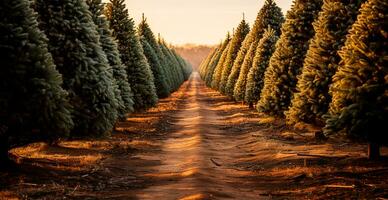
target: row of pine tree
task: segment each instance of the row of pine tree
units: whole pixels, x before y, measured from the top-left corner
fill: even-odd
[[[191,73],[191,66],[161,39],[156,39],[144,16],[139,26],[135,27],[134,21],[129,16],[123,0],[111,0],[105,5],[99,0],[1,0],[0,5],[0,59],[1,63],[0,78],[0,160],[7,160],[7,151],[14,146],[40,140],[53,142],[60,138],[65,138],[69,136],[105,136],[111,132],[116,122],[131,112],[144,110],[156,105],[159,98],[165,98],[178,89]]]
[[[293,125],[300,123],[307,123],[322,127],[325,135],[337,135],[343,133],[352,138],[370,141],[370,156],[379,156],[378,144],[387,144],[388,135],[384,133],[388,119],[388,54],[387,50],[388,38],[388,0],[295,0],[284,20],[281,10],[273,0],[266,0],[265,4],[261,9],[251,30],[245,20],[242,21],[232,35],[227,37],[202,63],[200,69],[200,74],[207,86],[215,89],[237,101],[242,101],[253,109],[255,105],[257,110],[274,116],[285,117],[288,124]]]

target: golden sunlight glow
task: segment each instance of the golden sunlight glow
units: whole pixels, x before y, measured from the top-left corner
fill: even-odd
[[[264,5],[264,0],[193,0],[189,1],[175,0],[126,0],[126,4],[130,14],[135,20],[137,24],[140,22],[142,14],[144,12],[155,34],[161,33],[164,38],[174,44],[184,44],[188,43],[205,44],[217,44],[226,34],[225,30],[233,31],[231,30],[238,25],[242,18],[242,13],[244,13],[250,25],[252,25],[260,8]],[[284,13],[291,7],[292,0],[275,0],[282,9]],[[109,0],[103,0],[106,2]]]

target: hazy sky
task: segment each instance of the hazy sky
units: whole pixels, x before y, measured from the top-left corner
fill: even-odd
[[[149,23],[155,34],[160,33],[169,42],[175,44],[197,43],[198,44],[215,44],[225,37],[227,30],[232,31],[232,29],[238,25],[242,18],[243,11],[250,25],[252,25],[260,8],[263,6],[265,0],[125,0],[131,17],[135,19],[136,25],[140,22],[142,13],[145,13]],[[291,7],[292,0],[275,0],[282,9],[284,13]]]

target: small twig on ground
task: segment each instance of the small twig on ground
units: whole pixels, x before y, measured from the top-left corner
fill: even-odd
[[[222,166],[222,165],[218,163],[212,158],[210,158],[211,162],[214,164],[219,167]]]
[[[77,185],[74,189],[70,194],[71,195],[75,193],[76,191],[80,186],[81,185]]]
[[[302,156],[311,157],[326,158],[339,158],[350,157],[348,156],[329,156],[321,155],[313,154],[309,154],[297,153],[297,156]]]
[[[350,189],[354,189],[355,187],[355,185],[348,186],[344,185],[325,185],[326,188],[339,188]]]
[[[168,121],[165,122],[170,125],[176,125]]]
[[[21,183],[22,185],[31,186],[38,186],[38,184],[30,183]]]

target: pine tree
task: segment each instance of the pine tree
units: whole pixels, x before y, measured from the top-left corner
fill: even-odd
[[[151,29],[148,24],[146,19],[143,13],[143,17],[141,23],[139,24],[138,31],[139,36],[144,38],[142,42],[144,48],[144,45],[148,44],[152,48],[147,51],[144,49],[145,55],[147,58],[151,67],[154,77],[155,85],[157,93],[159,98],[163,98],[168,97],[170,93],[170,89],[166,78],[166,69],[165,71],[166,66],[164,65],[165,61],[163,59],[161,51],[159,46]],[[157,59],[152,62],[150,60],[153,55],[149,55],[154,53]]]
[[[226,59],[230,49],[231,44],[230,40],[222,53],[219,61],[214,70],[214,71],[211,84],[211,88],[218,90],[219,88],[220,81],[223,69],[223,67],[225,63]]]
[[[31,8],[29,0],[1,0],[0,5],[0,59],[2,67],[0,69],[0,138],[0,167],[4,167],[9,162],[8,157],[8,150],[13,147],[35,139],[47,139],[52,140],[58,137],[66,137],[73,125],[71,117],[71,108],[67,100],[67,94],[61,87],[62,81],[62,77],[56,69],[51,56],[48,51],[47,43],[47,39],[43,32],[39,30],[38,26],[36,13]]]
[[[276,32],[280,34],[280,27],[284,20],[284,18],[280,8],[276,4],[273,0],[266,0],[264,6],[260,10],[258,14],[255,22],[252,29],[248,35],[245,39],[236,59],[233,64],[233,66],[226,85],[226,94],[231,97],[235,96],[234,95],[234,90],[236,83],[239,78],[240,72],[243,66],[245,65],[244,72],[244,77],[241,78],[241,84],[239,85],[241,89],[239,96],[243,97],[243,90],[245,90],[245,83],[246,75],[252,65],[254,55],[257,45],[258,41],[261,39],[264,32],[269,26],[275,30]],[[239,98],[240,101],[244,98]]]
[[[338,131],[344,130],[349,137],[365,139],[370,142],[369,149],[369,157],[373,159],[379,157],[379,148],[378,144],[387,144],[387,136],[384,131],[388,120],[388,57],[387,51],[388,41],[388,1],[374,0],[369,0],[361,6],[357,20],[353,25],[349,32],[344,46],[339,53],[342,60],[336,73],[333,78],[333,83],[330,89],[333,98],[330,108],[327,124],[324,130],[326,134],[338,134]]]
[[[155,106],[158,100],[154,83],[154,78],[150,67],[144,54],[139,38],[136,33],[133,19],[129,18],[128,10],[125,7],[124,0],[110,0],[106,7],[105,14],[110,23],[110,27],[113,31],[113,35],[118,42],[119,48],[118,48],[121,55],[121,60],[127,68],[128,79],[134,94],[134,106],[135,110],[143,110]]]
[[[159,44],[170,69],[170,73],[169,76],[172,81],[172,92],[176,91],[179,87],[183,81],[183,75],[178,63],[172,55],[172,54],[167,46],[163,40],[160,40]]]
[[[312,24],[317,17],[322,5],[322,0],[295,0],[291,9],[287,14],[286,20],[282,27],[282,34],[276,46],[276,50],[270,60],[270,64],[265,74],[264,85],[259,102],[257,107],[259,111],[282,116],[286,110],[287,110],[296,87],[297,77],[300,73],[306,53],[308,49],[310,40],[315,34]]]
[[[258,101],[260,97],[260,93],[263,87],[264,83],[264,74],[266,70],[269,65],[269,61],[272,55],[275,50],[275,45],[279,38],[276,32],[272,28],[268,28],[259,42],[253,61],[253,65],[249,72],[246,86],[245,97],[245,101],[251,109],[254,104]]]
[[[220,50],[222,47],[222,41],[217,47],[215,50],[215,51],[207,64],[207,66],[205,66],[204,71],[204,75],[203,80],[204,80],[206,85],[207,85],[207,81],[209,74],[210,69],[211,67],[214,63],[216,59],[219,54]]]
[[[188,63],[179,55],[178,54],[175,50],[176,49],[171,49],[171,51],[174,56],[178,62],[181,68],[183,73],[184,81],[187,81],[189,78],[192,72],[192,68],[190,64]]]
[[[157,92],[157,93],[160,98],[164,98],[168,96],[169,94],[169,89],[167,85],[166,78],[165,74],[164,76],[164,71],[162,71],[161,65],[158,57],[155,51],[154,50],[145,38],[146,37],[141,37],[141,42],[144,52],[144,54],[146,57],[153,73],[155,80],[154,78],[155,84],[154,82]]]
[[[211,87],[212,79],[213,81],[213,76],[215,69],[217,66],[220,60],[223,53],[227,47],[229,43],[231,38],[230,39],[230,35],[228,32],[226,39],[221,43],[220,47],[215,55],[212,60],[210,64],[208,70],[207,68],[207,73],[206,77],[205,82],[207,86]]]
[[[226,93],[226,85],[235,60],[241,48],[243,42],[247,35],[250,31],[250,26],[246,23],[245,19],[243,19],[240,24],[239,24],[233,37],[230,43],[229,51],[225,60],[225,62],[222,68],[222,71],[219,86],[219,91],[224,94]]]
[[[176,58],[171,47],[173,45],[167,45],[164,40],[164,45],[166,48],[168,54],[168,58],[172,61],[174,68],[175,76],[177,79],[177,88],[175,89],[179,89],[179,88],[184,81],[184,75],[182,67],[181,67],[179,62]]]
[[[39,20],[41,29],[45,32],[49,40],[49,49],[59,72],[63,75],[64,82],[63,87],[69,92],[70,102],[74,108],[73,119],[76,123],[73,132],[78,135],[104,135],[109,133],[112,129],[117,119],[117,103],[114,92],[112,74],[108,72],[111,70],[105,55],[100,45],[97,28],[92,19],[91,14],[85,1],[81,0],[69,0],[55,1],[35,0],[35,6],[39,14]]]
[[[92,14],[93,22],[97,25],[98,29],[97,30],[100,36],[101,47],[102,47],[107,57],[109,63],[112,68],[112,73],[116,87],[115,93],[116,98],[118,102],[118,114],[121,119],[125,118],[126,114],[133,111],[133,95],[129,84],[128,79],[126,72],[126,66],[122,64],[116,41],[113,40],[112,32],[109,28],[108,20],[103,16],[104,4],[101,3],[101,0],[86,0],[87,3]]]
[[[205,79],[206,71],[209,64],[215,53],[217,52],[218,48],[218,47],[214,49],[211,52],[203,62],[201,63],[200,68],[200,75],[203,81]]]
[[[340,59],[337,51],[343,46],[349,29],[356,19],[360,7],[363,0],[356,1],[350,0],[325,0],[320,13],[318,20],[314,22],[313,26],[316,33],[311,43],[304,62],[302,73],[298,81],[297,88],[298,92],[294,94],[290,109],[286,114],[289,123],[296,123],[301,121],[309,123],[314,123],[317,121],[322,121],[322,115],[326,114],[328,109],[331,98],[328,92],[332,77],[337,70]]]
[[[264,6],[260,12],[261,15],[260,18],[258,30],[258,34],[251,35],[251,37],[256,37],[252,41],[251,45],[249,49],[244,58],[239,75],[237,75],[237,79],[234,88],[233,93],[233,97],[238,101],[243,101],[244,99],[247,81],[247,78],[249,71],[253,65],[253,61],[256,54],[257,47],[261,38],[263,37],[264,31],[267,27],[270,27],[274,30],[276,35],[280,35],[280,31],[282,23],[284,22],[284,18],[283,14],[280,9],[273,0],[267,0]]]

